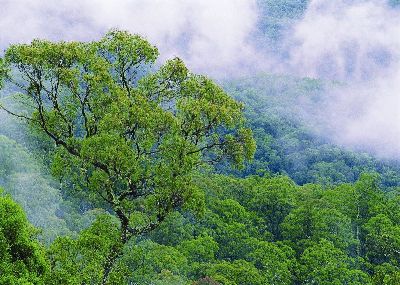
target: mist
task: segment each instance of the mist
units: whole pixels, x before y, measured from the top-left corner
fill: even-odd
[[[237,70],[243,71],[243,66],[253,66],[258,60],[257,51],[250,42],[250,37],[257,24],[257,8],[256,1],[229,0],[215,1],[191,0],[193,1],[175,0],[164,1],[158,0],[149,1],[143,0],[119,0],[115,1],[97,0],[85,0],[81,1],[61,0],[28,1],[24,0],[7,0],[2,2],[2,8],[0,12],[0,47],[5,48],[11,43],[29,42],[34,38],[44,38],[54,40],[91,40],[96,39],[112,28],[118,28],[142,35],[159,48],[162,60],[178,56],[184,59],[187,64],[195,71],[212,75],[221,75],[227,72],[231,73]]]
[[[12,195],[13,199],[19,203],[25,211],[29,220],[33,225],[42,229],[39,238],[44,242],[48,244],[61,234],[70,233],[65,221],[57,216],[56,212],[60,212],[60,205],[62,201],[58,183],[51,178],[50,174],[46,171],[44,166],[23,144],[27,139],[25,129],[23,125],[15,119],[0,112],[0,187],[4,188],[6,192]]]
[[[61,1],[51,0],[37,1],[3,0],[0,12],[0,46],[3,50],[12,43],[30,42],[34,38],[44,38],[52,40],[95,40],[112,28],[124,29],[142,35],[160,49],[161,61],[176,56],[181,57],[193,71],[219,79],[246,76],[263,72],[295,75],[299,77],[318,78],[327,81],[340,81],[342,87],[327,90],[320,106],[304,106],[308,122],[318,134],[346,147],[368,151],[381,157],[400,159],[400,10],[391,6],[385,0],[365,0],[311,0],[301,15],[288,21],[285,29],[274,42],[264,35],[269,31],[261,31],[260,20],[270,16],[268,8],[261,13],[260,2],[274,2],[250,0],[192,1],[175,0],[163,1],[127,0],[107,1],[103,0]],[[290,4],[294,5],[299,1],[287,0]]]
[[[29,131],[29,127],[22,121],[1,111],[0,114],[0,195],[2,195],[2,190],[11,195],[16,202],[22,206],[30,222],[36,227],[40,229],[38,237],[42,242],[48,245],[56,238],[61,235],[75,236],[80,230],[89,226],[98,214],[103,212],[98,209],[82,209],[82,214],[76,217],[76,210],[72,208],[71,204],[68,200],[64,200],[62,193],[62,185],[52,175],[47,160],[48,153],[45,154],[32,150],[40,144],[37,137]],[[23,108],[17,104],[13,104],[14,98],[2,97],[0,92],[0,103],[13,110]]]
[[[317,0],[311,1],[303,18],[293,26],[288,62],[289,68],[298,75],[331,80],[338,80],[344,83],[343,87],[327,91],[323,104],[310,111],[314,119],[313,124],[321,135],[331,138],[336,143],[358,149],[366,150],[381,157],[392,159],[400,159],[400,11],[389,6],[386,1],[333,1]]]

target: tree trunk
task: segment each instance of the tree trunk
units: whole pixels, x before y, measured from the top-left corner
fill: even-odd
[[[113,246],[108,256],[104,265],[104,270],[101,285],[103,285],[107,284],[109,276],[118,258],[122,255],[124,246],[129,240],[130,238],[127,233],[127,227],[123,225],[122,225],[121,229],[121,233],[120,240],[117,244]]]

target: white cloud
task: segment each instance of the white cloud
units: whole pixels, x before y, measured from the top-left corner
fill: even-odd
[[[303,19],[294,26],[293,33],[290,37],[292,43],[289,60],[291,67],[304,75],[312,77],[325,77],[343,80],[361,80],[370,79],[377,76],[385,76],[387,72],[391,72],[391,68],[398,68],[400,56],[400,12],[392,9],[386,5],[386,1],[357,1],[339,0],[335,1],[323,0],[311,0]]]
[[[288,64],[294,72],[303,76],[337,79],[347,82],[347,86],[331,92],[327,97],[324,108],[312,110],[317,116],[313,118],[323,134],[341,144],[370,150],[381,156],[389,158],[400,158],[400,11],[389,8],[385,1],[347,1],[313,0],[310,4],[303,19],[294,26],[292,37],[295,43],[290,49]]]
[[[243,64],[250,65],[256,61],[256,51],[249,42],[249,35],[255,30],[257,18],[256,0],[222,0],[218,1],[184,0],[116,0],[112,1],[104,0],[46,0],[40,1],[18,0],[3,0],[1,4],[0,21],[0,46],[7,47],[9,43],[28,42],[34,38],[62,39],[67,40],[90,40],[98,37],[111,28],[125,29],[145,36],[154,44],[158,46],[163,57],[181,56],[195,71],[217,74],[239,69]]]
[[[304,16],[296,22],[286,35],[279,55],[267,52],[251,37],[257,28],[258,14],[256,0],[112,0],[43,0],[39,1],[25,0],[0,0],[0,47],[5,48],[11,43],[28,42],[35,38],[74,40],[90,40],[98,38],[110,28],[126,29],[143,35],[159,48],[163,59],[178,56],[184,59],[191,69],[214,76],[237,75],[256,70],[293,74],[318,78],[336,79],[347,82],[347,87],[329,94],[325,107],[314,111],[325,135],[341,144],[367,147],[384,156],[400,156],[400,11],[389,8],[384,0],[312,0]]]

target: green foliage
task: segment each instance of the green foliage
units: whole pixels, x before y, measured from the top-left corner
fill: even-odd
[[[194,285],[217,285],[221,284],[217,282],[211,278],[207,276],[207,277],[202,278],[197,281],[192,284]]]
[[[233,173],[241,176],[254,175],[263,169],[270,173],[287,175],[298,184],[316,183],[328,186],[334,184],[355,183],[363,172],[378,172],[381,176],[381,182],[386,190],[392,190],[400,186],[400,166],[398,162],[379,160],[365,153],[348,151],[333,144],[326,138],[321,138],[318,131],[325,129],[326,125],[318,123],[324,120],[315,115],[315,111],[324,107],[327,90],[333,90],[337,87],[337,83],[308,78],[298,78],[291,76],[263,74],[246,78],[225,81],[224,89],[236,99],[246,104],[245,114],[252,129],[257,143],[257,149],[254,160],[246,166],[242,172],[231,171],[223,165],[218,165],[217,170],[222,173]],[[267,10],[276,6],[272,11],[289,12],[294,7],[301,8],[307,1],[289,0],[291,1],[263,1]],[[300,2],[304,4],[293,4]]]
[[[243,260],[238,259],[232,262],[223,261],[212,266],[208,271],[208,275],[218,282],[225,285],[237,285],[242,284],[257,285],[268,284],[260,273],[253,264]]]
[[[294,200],[296,188],[294,183],[286,177],[277,177],[270,179],[265,179],[261,180],[261,183],[257,183],[255,189],[253,187],[254,195],[250,202],[250,208],[256,212],[260,216],[264,218],[268,223],[268,230],[274,235],[275,239],[280,239],[281,237],[280,225],[294,207]]]
[[[100,284],[103,272],[103,265],[110,250],[114,250],[121,245],[117,243],[119,234],[118,227],[118,221],[109,215],[99,215],[96,221],[88,228],[80,233],[79,237],[76,239],[66,236],[57,238],[51,246],[48,252],[48,256],[51,264],[51,272],[46,284]]]
[[[37,234],[37,231],[28,221],[25,214],[20,206],[12,200],[9,195],[0,194],[0,284],[44,284],[43,279],[46,275],[49,269],[48,263],[46,259],[44,248],[34,239]]]
[[[265,75],[227,83],[224,88],[234,96],[235,100],[208,78],[191,73],[180,59],[172,59],[157,69],[152,66],[159,52],[143,38],[120,31],[111,31],[101,40],[93,42],[53,42],[36,40],[29,44],[10,46],[0,64],[0,77],[6,76],[6,92],[17,91],[20,95],[1,99],[9,112],[28,121],[31,134],[25,138],[26,128],[6,117],[0,124],[0,183],[23,206],[31,223],[43,227],[43,238],[49,243],[56,236],[60,236],[45,250],[36,239],[39,231],[30,226],[21,208],[7,196],[0,196],[0,284],[149,284],[170,285],[266,284],[287,285],[324,284],[346,285],[377,284],[396,285],[400,282],[400,234],[399,165],[376,160],[365,154],[346,151],[317,138],[301,120],[303,101],[317,107],[323,88],[334,88],[334,84],[312,79]],[[269,18],[262,21],[270,38],[279,37],[284,26],[302,15],[307,1],[265,1],[257,1],[269,13]],[[64,202],[56,189],[59,185],[43,174],[51,161],[53,173],[60,181]],[[255,152],[252,132],[258,142],[254,162],[248,162]],[[236,169],[228,169],[226,162],[232,162]],[[217,163],[215,169],[209,168],[208,162]]]
[[[8,71],[6,65],[5,66],[4,61],[1,57],[0,60],[0,89],[3,88],[3,80]]]
[[[233,99],[210,79],[191,73],[180,59],[176,58],[168,61],[155,72],[150,72],[149,67],[157,60],[158,50],[141,37],[124,31],[112,30],[99,41],[91,42],[53,42],[35,39],[31,44],[12,45],[6,50],[2,65],[10,71],[6,76],[9,83],[15,85],[22,94],[23,102],[29,104],[28,114],[13,111],[3,107],[6,112],[30,123],[31,127],[51,139],[57,147],[53,162],[53,172],[63,184],[93,205],[111,211],[119,220],[121,245],[114,249],[109,248],[109,254],[103,265],[104,271],[94,270],[94,274],[103,273],[102,285],[106,283],[117,260],[123,252],[123,247],[131,238],[153,231],[174,209],[182,207],[200,213],[204,206],[204,196],[192,182],[192,175],[195,169],[207,162],[226,160],[238,168],[254,156],[255,146],[251,130],[244,126],[243,105]],[[92,272],[88,263],[87,268]]]
[[[373,284],[394,285],[399,283],[400,279],[400,268],[397,267],[391,264],[385,263],[384,264],[376,266],[374,269],[373,282]]]
[[[360,270],[356,269],[352,269],[352,263],[355,262],[339,249],[335,248],[333,244],[325,240],[321,240],[318,244],[313,245],[305,250],[300,259],[300,270],[299,274],[302,284],[319,284],[323,285],[334,284],[366,285],[371,283],[369,276]]]
[[[35,226],[42,228],[43,230],[40,236],[46,243],[50,243],[57,235],[70,233],[64,221],[58,217],[56,214],[62,201],[55,182],[49,177],[45,175],[45,171],[41,166],[27,150],[12,140],[0,134],[0,185],[7,189],[7,193],[11,194],[14,200],[20,204],[26,212],[29,220]]]
[[[281,225],[283,238],[294,241],[300,245],[300,247],[308,246],[311,241],[317,241],[323,238],[332,242],[339,248],[345,249],[349,249],[357,244],[357,242],[353,237],[351,219],[333,208],[326,208],[322,201],[311,200],[294,209],[285,219]]]
[[[188,258],[190,262],[211,262],[215,261],[215,255],[219,248],[218,243],[214,241],[214,239],[208,235],[204,235],[191,240],[186,240],[181,243],[178,248],[179,248],[180,252],[184,253]]]
[[[250,129],[243,128],[242,105],[231,98],[208,78],[191,74],[180,59],[170,60],[155,73],[144,75],[139,72],[157,59],[158,50],[141,37],[120,31],[110,31],[100,42],[82,43],[55,43],[37,40],[28,45],[13,45],[7,49],[4,59],[6,65],[17,70],[17,74],[10,74],[9,79],[11,83],[17,75],[27,79],[23,84],[17,84],[33,105],[32,117],[22,116],[54,141],[60,147],[54,163],[53,172],[68,183],[72,183],[93,202],[99,200],[108,203],[123,221],[122,225],[129,235],[147,228],[136,229],[129,227],[129,212],[138,207],[138,200],[148,220],[163,219],[170,210],[187,202],[197,205],[192,199],[199,199],[190,183],[190,172],[202,162],[202,157],[213,160],[226,157],[239,166],[253,155],[255,148]]]
[[[251,177],[244,179],[215,175],[198,175],[196,179],[199,187],[207,196],[206,212],[204,216],[194,216],[183,211],[174,213],[155,231],[150,234],[135,238],[124,244],[120,238],[120,220],[111,214],[97,215],[97,219],[75,239],[67,236],[57,238],[47,251],[47,261],[39,244],[31,238],[32,228],[28,227],[30,240],[41,255],[41,261],[36,260],[28,266],[43,263],[46,269],[34,280],[33,284],[103,284],[105,264],[110,256],[110,252],[122,250],[122,254],[116,260],[105,284],[193,284],[276,284],[397,284],[399,268],[399,224],[390,218],[392,209],[398,211],[398,207],[387,209],[378,205],[394,202],[393,198],[387,197],[380,193],[375,175],[365,175],[354,185],[350,184],[324,189],[316,185],[298,186],[285,177]],[[273,214],[268,212],[272,205],[269,199],[258,201],[264,193],[279,205],[290,205],[278,209],[285,209],[283,219],[275,220]],[[279,236],[271,236],[263,226],[273,221],[278,223]],[[20,217],[23,212],[7,196],[2,198],[20,210],[19,214],[12,213],[12,217]],[[31,276],[36,268],[28,267],[21,276]],[[240,189],[245,201],[236,200],[237,193],[231,189]],[[18,229],[24,228],[23,223],[13,221]],[[9,220],[1,217],[0,221],[10,224]],[[140,224],[140,217],[136,216],[136,220]],[[266,209],[266,214],[260,209]],[[13,233],[7,228],[7,233]]]
[[[293,272],[296,266],[295,253],[290,247],[282,244],[262,241],[256,243],[254,250],[248,254],[248,259],[254,263],[257,268],[261,271],[265,279],[268,280],[268,284],[280,284],[284,285],[289,284],[293,284],[294,279]]]
[[[175,246],[184,241],[189,240],[193,238],[194,230],[194,226],[190,220],[189,220],[179,212],[177,211],[168,216],[162,224],[150,234],[150,237],[156,242],[164,245]]]
[[[376,216],[371,218],[364,226],[366,233],[365,241],[366,245],[366,255],[369,261],[375,264],[387,263],[400,264],[400,226],[394,224],[385,214],[380,214]]]
[[[120,284],[116,276],[118,274],[118,270],[125,273],[125,282],[129,282],[141,284],[150,284],[153,282],[159,282],[155,284],[169,284],[168,281],[172,284],[187,284],[187,279],[185,276],[189,267],[188,261],[184,254],[176,248],[158,244],[149,240],[146,240],[135,245],[131,245],[125,249],[126,252],[114,271],[110,279],[111,279],[110,284]]]

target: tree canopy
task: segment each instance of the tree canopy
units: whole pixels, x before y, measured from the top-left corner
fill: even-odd
[[[22,208],[8,195],[4,195],[3,191],[0,187],[0,284],[37,284],[41,282],[43,276],[47,274],[49,267],[45,255],[45,250],[35,238],[38,232],[28,221]]]
[[[151,231],[161,223],[171,210],[185,205],[196,210],[201,210],[202,195],[191,183],[191,173],[204,163],[228,160],[238,167],[246,160],[251,159],[255,151],[255,146],[250,129],[244,127],[243,105],[231,98],[210,79],[191,73],[179,58],[171,59],[154,72],[152,66],[158,57],[158,50],[139,35],[132,35],[127,32],[115,30],[106,34],[101,40],[87,43],[79,42],[53,42],[35,39],[31,44],[12,45],[6,50],[1,70],[7,70],[6,79],[18,87],[22,101],[26,106],[26,113],[6,109],[8,113],[28,121],[32,127],[40,131],[52,140],[57,146],[53,168],[59,179],[92,200],[115,213],[121,223],[121,244],[125,243],[132,237]],[[113,250],[105,267],[105,280],[120,250]]]
[[[323,88],[334,87],[319,80],[265,75],[229,82],[225,87],[237,100],[246,102],[246,109],[208,78],[191,73],[178,57],[162,64],[157,61],[158,51],[143,38],[115,29],[97,42],[55,42],[36,40],[31,43],[11,46],[0,61],[0,75],[4,80],[4,87],[0,92],[0,103],[9,114],[0,113],[0,185],[9,194],[0,196],[0,284],[72,284],[243,285],[369,284],[378,285],[400,285],[400,177],[398,164],[380,160],[363,153],[349,151],[319,139],[297,118],[305,105],[297,103],[308,97],[317,106]],[[307,3],[303,0],[273,1],[261,1],[274,12],[291,2],[284,16],[293,19],[302,14],[296,3]],[[255,148],[250,127],[258,144],[255,159],[249,164]],[[50,168],[59,181],[50,178]]]

